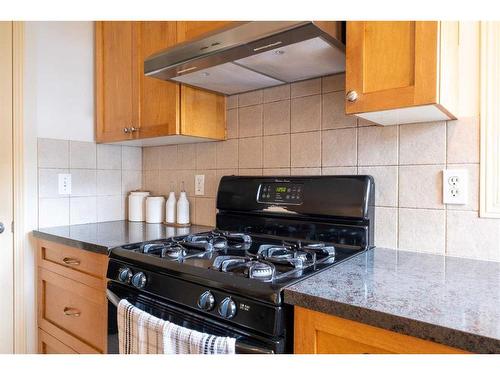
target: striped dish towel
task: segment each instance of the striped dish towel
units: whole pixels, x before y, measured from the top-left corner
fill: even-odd
[[[235,354],[235,346],[236,340],[233,338],[216,336],[199,332],[179,326],[170,322],[157,318],[135,307],[124,299],[118,304],[118,322],[119,350],[120,354]]]

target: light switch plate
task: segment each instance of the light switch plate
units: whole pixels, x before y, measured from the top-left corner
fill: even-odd
[[[195,195],[203,195],[205,194],[204,191],[205,175],[195,175]]]
[[[468,171],[465,169],[444,169],[443,172],[443,203],[446,204],[464,205],[468,203]]]
[[[71,174],[58,174],[58,194],[63,195],[67,195],[71,194],[72,187],[71,178]]]

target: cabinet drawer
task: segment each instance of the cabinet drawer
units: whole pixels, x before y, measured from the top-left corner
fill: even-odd
[[[52,336],[40,329],[38,329],[38,354],[78,354],[77,352],[61,342]]]
[[[39,266],[43,268],[80,282],[95,288],[104,288],[107,264],[107,255],[94,253],[84,250],[74,248],[60,244],[48,241],[40,240],[38,248]]]
[[[107,302],[104,290],[98,290],[39,267],[38,284],[38,321],[39,327],[79,353],[96,353],[105,351],[107,334]]]

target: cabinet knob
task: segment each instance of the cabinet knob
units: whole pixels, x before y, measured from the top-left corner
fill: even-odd
[[[137,131],[140,130],[132,126],[130,129],[130,130],[132,133]]]
[[[346,97],[347,101],[352,102],[356,102],[358,98],[358,93],[356,91],[352,90],[347,92]]]
[[[124,128],[123,131],[125,133],[129,133],[129,128]]]

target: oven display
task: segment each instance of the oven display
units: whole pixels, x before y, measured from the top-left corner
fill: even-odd
[[[292,183],[264,183],[259,186],[259,189],[257,199],[259,203],[283,204],[294,205],[298,205],[302,204],[303,200],[303,188],[302,184]]]

